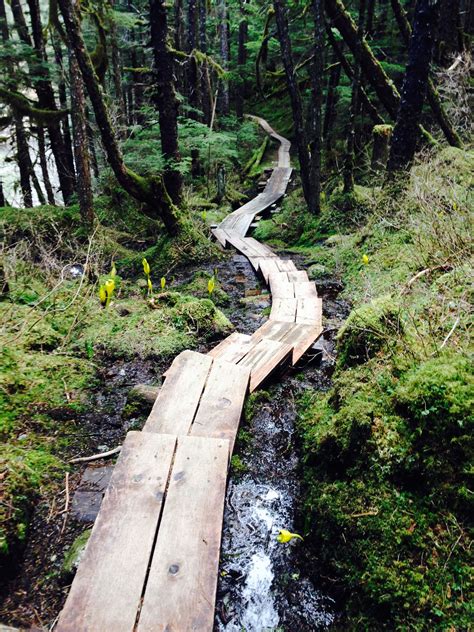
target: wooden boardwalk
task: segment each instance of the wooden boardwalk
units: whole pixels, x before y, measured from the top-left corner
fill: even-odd
[[[272,304],[269,320],[252,335],[233,333],[207,354],[185,351],[174,359],[142,432],[128,432],[82,560],[55,629],[61,632],[210,632],[213,628],[215,600],[227,473],[246,395],[255,389],[274,372],[296,362],[322,333],[322,302],[305,271],[298,271],[291,260],[279,258],[266,246],[246,235],[256,215],[266,210],[284,195],[291,175],[288,141],[274,132],[265,120],[254,117],[271,137],[279,142],[278,162],[262,193],[223,220],[213,233],[223,247],[231,246],[246,256],[255,270],[271,288]]]

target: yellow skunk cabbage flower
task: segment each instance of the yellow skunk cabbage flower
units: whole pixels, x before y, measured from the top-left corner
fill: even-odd
[[[146,276],[149,276],[151,271],[150,266],[145,257],[142,261],[143,269]]]
[[[115,281],[112,279],[108,279],[105,284],[105,288],[108,296],[110,298],[112,295],[115,288]]]
[[[302,536],[298,535],[300,534],[292,533],[285,529],[280,529],[277,537],[277,541],[282,544],[287,543],[294,539],[299,539],[303,540]]]
[[[116,267],[114,262],[112,262],[112,266],[110,274],[110,278],[114,280],[117,275],[117,272]]]
[[[107,302],[107,294],[106,289],[104,285],[101,285],[99,288],[99,296],[100,302],[102,306],[105,306]]]
[[[364,265],[368,265],[369,261],[369,258],[367,254],[364,254],[362,257],[362,262]]]
[[[165,288],[166,284],[166,278],[164,277],[162,277],[160,281],[162,292]]]
[[[208,281],[207,289],[209,294],[212,295],[213,292],[215,288],[215,279],[213,275]]]
[[[147,285],[149,293],[151,293],[153,289],[153,286],[150,277],[148,277],[147,280]]]

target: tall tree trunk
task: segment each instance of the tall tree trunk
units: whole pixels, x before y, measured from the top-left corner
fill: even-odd
[[[121,61],[119,46],[118,41],[117,28],[113,14],[109,19],[110,44],[112,68],[112,76],[116,101],[116,105],[118,116],[118,120],[121,128],[126,128],[126,109],[124,100],[124,96],[122,84]],[[122,136],[122,130],[120,130],[120,135]]]
[[[57,110],[54,94],[46,64],[47,59],[43,34],[39,4],[38,0],[28,0],[33,36],[33,40],[37,58],[36,74],[40,77],[36,84],[36,89],[40,106],[42,108],[54,111]],[[56,164],[60,186],[64,201],[67,205],[73,193],[75,184],[74,179],[74,174],[70,171],[67,151],[59,122],[50,122],[47,127],[52,149]]]
[[[74,55],[73,51],[70,51],[69,58],[71,89],[71,106],[73,126],[74,146],[74,151],[77,175],[77,191],[81,216],[84,223],[90,228],[93,224],[94,218],[92,184],[91,176],[90,159],[88,148],[88,139],[85,100],[83,84],[80,70]]]
[[[45,188],[49,205],[55,205],[56,203],[52,186],[50,178],[49,173],[46,150],[46,146],[44,130],[42,127],[38,127],[37,130],[38,147],[39,157],[42,174],[43,181]]]
[[[309,143],[310,141],[310,175],[312,191],[312,195],[314,195],[314,212],[320,214],[321,180],[322,136],[322,113],[323,91],[323,75],[324,37],[325,29],[324,25],[323,0],[312,0],[312,9],[314,24],[314,58],[310,69],[312,92]]]
[[[419,124],[427,87],[433,47],[437,16],[437,4],[431,0],[418,0],[415,11],[412,34],[410,40],[409,58],[407,66],[402,90],[400,108],[394,129],[388,166],[388,170],[392,173],[407,168],[412,162],[419,137]]]
[[[286,12],[283,0],[274,0],[273,4],[275,13],[282,60],[284,66],[288,90],[290,98],[294,128],[294,134],[298,151],[300,166],[300,171],[304,196],[310,212],[317,213],[317,204],[313,188],[311,185],[310,170],[310,157],[304,123],[301,97],[298,86],[295,70],[290,39]]]
[[[246,92],[245,67],[247,59],[247,54],[246,45],[248,37],[248,23],[246,15],[245,5],[241,0],[240,5],[240,11],[241,17],[239,25],[238,42],[238,53],[237,60],[239,76],[239,85],[237,86],[236,97],[236,114],[239,119],[243,118],[244,104],[244,100]]]
[[[207,62],[203,62],[201,68],[201,75],[200,79],[201,83],[202,108],[203,112],[204,122],[209,126],[212,114],[212,90],[209,66]],[[199,48],[202,53],[207,54],[207,35],[206,31],[207,13],[207,0],[199,0]]]
[[[374,28],[375,6],[376,0],[368,0],[367,9],[366,29],[366,33],[368,37],[373,37]]]
[[[220,57],[222,66],[226,72],[228,70],[229,60],[229,33],[228,14],[226,0],[219,0],[218,9],[218,27],[220,47]],[[220,81],[219,94],[219,112],[223,115],[228,115],[230,110],[230,101],[228,81],[225,79]]]
[[[357,35],[359,50],[359,54],[356,58],[352,87],[351,102],[347,136],[346,155],[345,159],[343,176],[344,182],[344,193],[352,193],[354,189],[355,137],[355,133],[356,119],[359,113],[360,98],[359,97],[361,85],[361,68],[358,59],[360,59],[360,51],[364,35],[365,9],[365,0],[359,0],[359,11]]]
[[[461,4],[460,0],[439,0],[439,16],[438,35],[435,48],[435,59],[438,64],[445,66],[452,63],[453,57],[463,49],[463,39],[461,35],[461,23],[460,12]]]
[[[337,98],[338,97],[337,90],[340,79],[342,66],[340,62],[333,65],[329,74],[327,88],[324,119],[323,124],[323,137],[325,141],[326,150],[329,150],[332,143],[332,135],[331,133],[335,122]]]
[[[187,42],[187,51],[190,56],[188,60],[188,79],[187,83],[188,89],[188,98],[189,104],[192,109],[189,113],[189,117],[193,119],[197,119],[198,115],[197,111],[200,107],[200,86],[198,78],[198,68],[196,59],[194,55],[197,45],[197,37],[198,13],[197,0],[188,0],[188,14],[187,29],[188,33]]]
[[[60,69],[58,85],[58,93],[61,109],[68,110],[68,105],[66,87],[66,83],[67,69],[64,63],[63,54],[60,42],[56,41],[53,36],[52,39],[55,56],[55,60],[58,67]],[[69,116],[65,116],[61,122],[63,136],[66,155],[67,156],[68,168],[71,174],[75,174],[74,152],[71,131]]]
[[[442,103],[439,95],[431,78],[429,77],[427,89],[427,97],[432,111],[449,144],[458,148],[462,148],[462,141],[458,134],[451,124]],[[391,0],[392,9],[394,14],[400,31],[407,47],[409,47],[412,30],[406,13],[399,0]]]
[[[150,0],[150,17],[151,39],[156,74],[155,79],[156,90],[155,95],[156,103],[159,114],[160,135],[163,154],[167,163],[164,179],[165,186],[173,202],[179,204],[182,193],[182,177],[177,167],[180,160],[177,119],[178,113],[178,101],[175,93],[173,71],[173,58],[167,48],[167,17],[165,0]]]
[[[96,120],[109,163],[119,183],[130,195],[145,205],[145,211],[149,216],[161,218],[168,232],[172,235],[177,234],[181,227],[178,212],[160,179],[140,176],[125,166],[122,153],[115,134],[103,93],[82,36],[79,19],[69,0],[58,0],[69,42],[77,61],[94,110]]]
[[[178,51],[183,51],[185,38],[184,31],[184,27],[185,23],[184,18],[183,0],[174,0],[174,48]],[[185,75],[182,64],[177,64],[176,66],[177,88],[180,93],[184,94],[186,90],[186,86]],[[201,0],[205,2],[207,0]]]
[[[33,207],[33,198],[30,180],[31,170],[31,161],[29,153],[28,143],[26,133],[21,115],[14,113],[15,127],[15,134],[17,150],[16,157],[20,175],[20,184],[24,205],[27,209]]]

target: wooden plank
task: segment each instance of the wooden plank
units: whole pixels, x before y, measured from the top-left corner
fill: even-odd
[[[259,252],[259,256],[264,257],[276,257],[276,254],[267,246],[261,243],[255,239],[251,237],[246,237],[244,241],[254,248]]]
[[[269,280],[269,275],[273,272],[279,272],[275,259],[276,258],[259,258],[259,268],[267,284]]]
[[[312,281],[303,281],[301,282],[297,282],[294,284],[295,296],[296,298],[317,297],[317,292],[315,283]]]
[[[198,410],[191,429],[191,436],[202,436],[216,438],[224,438],[229,440],[230,453],[232,453],[245,399],[248,389],[250,377],[250,368],[233,364],[219,360],[215,360],[212,367]]]
[[[143,429],[144,432],[150,432],[166,434],[187,434],[192,422],[212,364],[212,357],[188,350],[178,355],[167,372],[165,381],[162,387]]]
[[[246,256],[253,257],[260,256],[259,252],[253,247],[247,243],[243,237],[232,231],[226,231],[226,238],[228,243],[229,243],[236,249]]]
[[[133,632],[162,506],[163,499],[176,443],[176,436],[129,432],[125,440],[83,557],[56,627],[58,632]]]
[[[306,298],[296,299],[297,301],[296,315],[295,322],[305,324],[311,324],[320,327],[322,326],[322,299],[315,297]]]
[[[278,259],[277,261],[277,265],[280,271],[284,272],[297,271],[297,269],[293,261],[288,259],[289,260]]]
[[[322,332],[322,328],[314,325],[301,324],[269,320],[256,331],[252,337],[256,340],[266,338],[290,345],[293,350],[292,359],[292,363],[295,364],[313,343],[318,339]]]
[[[222,228],[216,228],[211,231],[212,233],[220,244],[225,248],[226,246],[226,239],[225,232]]]
[[[298,270],[294,271],[288,271],[288,280],[294,283],[309,281],[309,279],[306,271],[302,270]]]
[[[262,339],[239,361],[239,365],[250,367],[251,371],[250,384],[250,391],[252,392],[258,387],[260,383],[270,375],[276,367],[283,363],[288,358],[292,351],[291,346],[267,339]]]
[[[272,306],[270,315],[270,319],[274,320],[290,322],[295,322],[297,305],[297,299],[285,299],[277,298],[272,301]]]
[[[287,275],[285,272],[274,273],[273,271],[269,276],[270,291],[272,295],[272,299],[281,298],[285,299],[294,298],[294,284],[289,282]]]
[[[216,590],[229,449],[228,440],[187,436],[178,438],[178,445],[163,513],[137,628],[137,632],[198,632],[211,631],[213,627]],[[115,632],[114,628],[107,628],[107,632]]]
[[[251,348],[255,344],[249,335],[234,332],[208,353],[213,357],[229,363],[237,363]]]

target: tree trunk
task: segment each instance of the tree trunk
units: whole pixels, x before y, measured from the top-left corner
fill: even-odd
[[[449,120],[438,93],[431,78],[428,81],[427,97],[432,111],[449,144],[456,147],[461,148],[462,144],[461,139],[451,124]],[[407,47],[409,46],[412,30],[405,11],[402,6],[399,0],[391,0],[392,8],[394,14],[400,31]]]
[[[17,149],[17,153],[16,156],[20,174],[20,184],[24,205],[27,209],[33,207],[33,200],[30,180],[31,168],[31,163],[26,133],[21,115],[14,113],[15,125],[15,133]]]
[[[161,218],[168,232],[173,235],[177,234],[180,229],[180,225],[178,212],[160,179],[142,177],[126,167],[113,127],[100,84],[85,46],[80,27],[79,19],[69,0],[58,0],[68,37],[70,46],[73,51],[81,71],[82,77],[91,101],[109,163],[118,181],[127,192],[140,202],[145,204],[145,210],[148,215]]]
[[[375,5],[375,0],[368,0],[367,8],[366,31],[367,37],[373,37],[374,27]]]
[[[184,42],[185,38],[184,33],[184,19],[183,0],[175,0],[174,5],[174,48],[178,51],[184,51]],[[180,93],[184,94],[186,89],[185,86],[185,77],[182,64],[177,64],[176,66],[177,86]],[[205,2],[207,0],[201,0]]]
[[[46,151],[46,147],[44,129],[38,126],[37,131],[38,147],[40,164],[41,168],[43,181],[45,188],[49,205],[55,205],[56,203],[52,186],[49,174]]]
[[[64,64],[63,55],[60,43],[55,41],[53,37],[51,37],[55,54],[55,60],[60,70],[58,85],[58,93],[61,109],[67,110],[68,108],[66,85],[65,79],[67,75],[67,69]],[[70,125],[69,116],[65,116],[61,123],[65,149],[68,165],[68,169],[71,174],[75,174],[74,152]]]
[[[46,64],[47,60],[40,14],[40,10],[38,0],[28,0],[33,36],[33,40],[37,58],[37,62],[35,72],[39,77],[36,86],[40,107],[49,110],[56,111],[57,109],[54,94]],[[74,174],[70,172],[67,151],[61,131],[60,122],[51,122],[47,127],[51,145],[56,164],[60,186],[64,201],[67,205],[74,191]]]
[[[344,194],[352,193],[354,189],[355,133],[356,119],[359,113],[359,108],[360,100],[359,96],[361,85],[361,67],[359,62],[364,34],[365,10],[365,0],[359,0],[359,11],[357,35],[358,54],[355,58],[355,65],[352,86],[350,113],[347,134],[346,155],[344,163],[343,177],[344,183]]]
[[[122,85],[121,60],[117,36],[117,29],[113,15],[109,19],[110,42],[112,69],[112,75],[119,123],[122,128],[126,128],[126,110]],[[122,130],[120,130],[120,135],[122,135]]]
[[[439,0],[439,16],[438,35],[435,50],[435,60],[438,64],[446,66],[453,62],[453,57],[463,49],[463,42],[461,34],[460,0]]]
[[[322,112],[323,90],[323,77],[324,35],[325,29],[324,25],[323,0],[312,0],[312,9],[314,24],[314,58],[310,69],[312,92],[310,126],[309,140],[310,144],[310,176],[312,191],[314,198],[314,212],[320,214],[321,180],[322,135]]]
[[[204,122],[209,126],[212,114],[212,88],[209,67],[207,62],[203,62],[201,72],[201,83],[202,109],[204,117]],[[207,4],[206,0],[199,0],[199,48],[202,53],[207,54],[207,36],[206,32],[207,10]]]
[[[373,127],[373,145],[371,161],[371,169],[374,171],[382,171],[386,169],[389,152],[389,147],[393,129],[392,125],[377,125]]]
[[[323,127],[323,137],[325,141],[326,150],[329,150],[332,143],[332,131],[336,116],[336,105],[338,96],[337,92],[337,88],[339,84],[341,73],[341,64],[340,62],[333,65],[330,72],[328,80]]]
[[[298,152],[302,185],[305,198],[308,208],[311,213],[316,213],[318,207],[313,188],[311,185],[310,170],[311,166],[310,157],[304,123],[301,96],[298,87],[293,58],[287,18],[283,0],[274,0],[273,5],[274,7],[282,60],[284,67],[289,95],[291,104],[295,138]]]
[[[159,114],[160,134],[162,149],[167,165],[164,175],[165,186],[174,204],[179,204],[182,193],[182,177],[177,167],[180,160],[177,119],[178,113],[178,102],[174,88],[173,65],[173,58],[167,48],[167,21],[166,6],[164,0],[150,0],[150,18],[151,38],[156,76],[155,80],[156,90],[155,95],[156,103]]]
[[[388,167],[390,173],[405,169],[411,164],[419,137],[419,124],[427,87],[437,18],[437,5],[431,0],[418,0],[415,11],[412,34],[410,40],[409,58],[406,70],[402,91],[400,107],[393,134]]]
[[[229,63],[229,32],[228,15],[226,3],[226,0],[219,0],[218,9],[218,27],[220,47],[220,57],[223,69],[227,72]],[[230,110],[229,86],[227,80],[220,80],[219,97],[219,112],[223,115],[228,115]]]
[[[242,119],[244,110],[244,100],[246,92],[245,70],[245,66],[247,59],[247,54],[246,45],[248,37],[248,23],[245,8],[241,0],[240,5],[241,20],[240,18],[238,37],[238,53],[237,60],[239,76],[239,85],[237,86],[236,97],[236,114],[239,119]]]
[[[188,99],[191,109],[188,115],[193,119],[197,119],[201,101],[200,96],[200,87],[198,77],[198,67],[194,52],[197,48],[197,29],[198,21],[197,0],[188,0],[188,14],[187,29],[188,33],[187,42],[187,51],[190,56],[188,60],[188,75],[187,79],[188,95]]]
[[[81,216],[84,223],[90,228],[93,226],[94,218],[92,184],[89,152],[86,115],[85,98],[82,79],[78,65],[73,52],[70,51],[69,59],[71,88],[71,106],[73,126],[74,144],[74,151],[77,175],[77,191]]]

